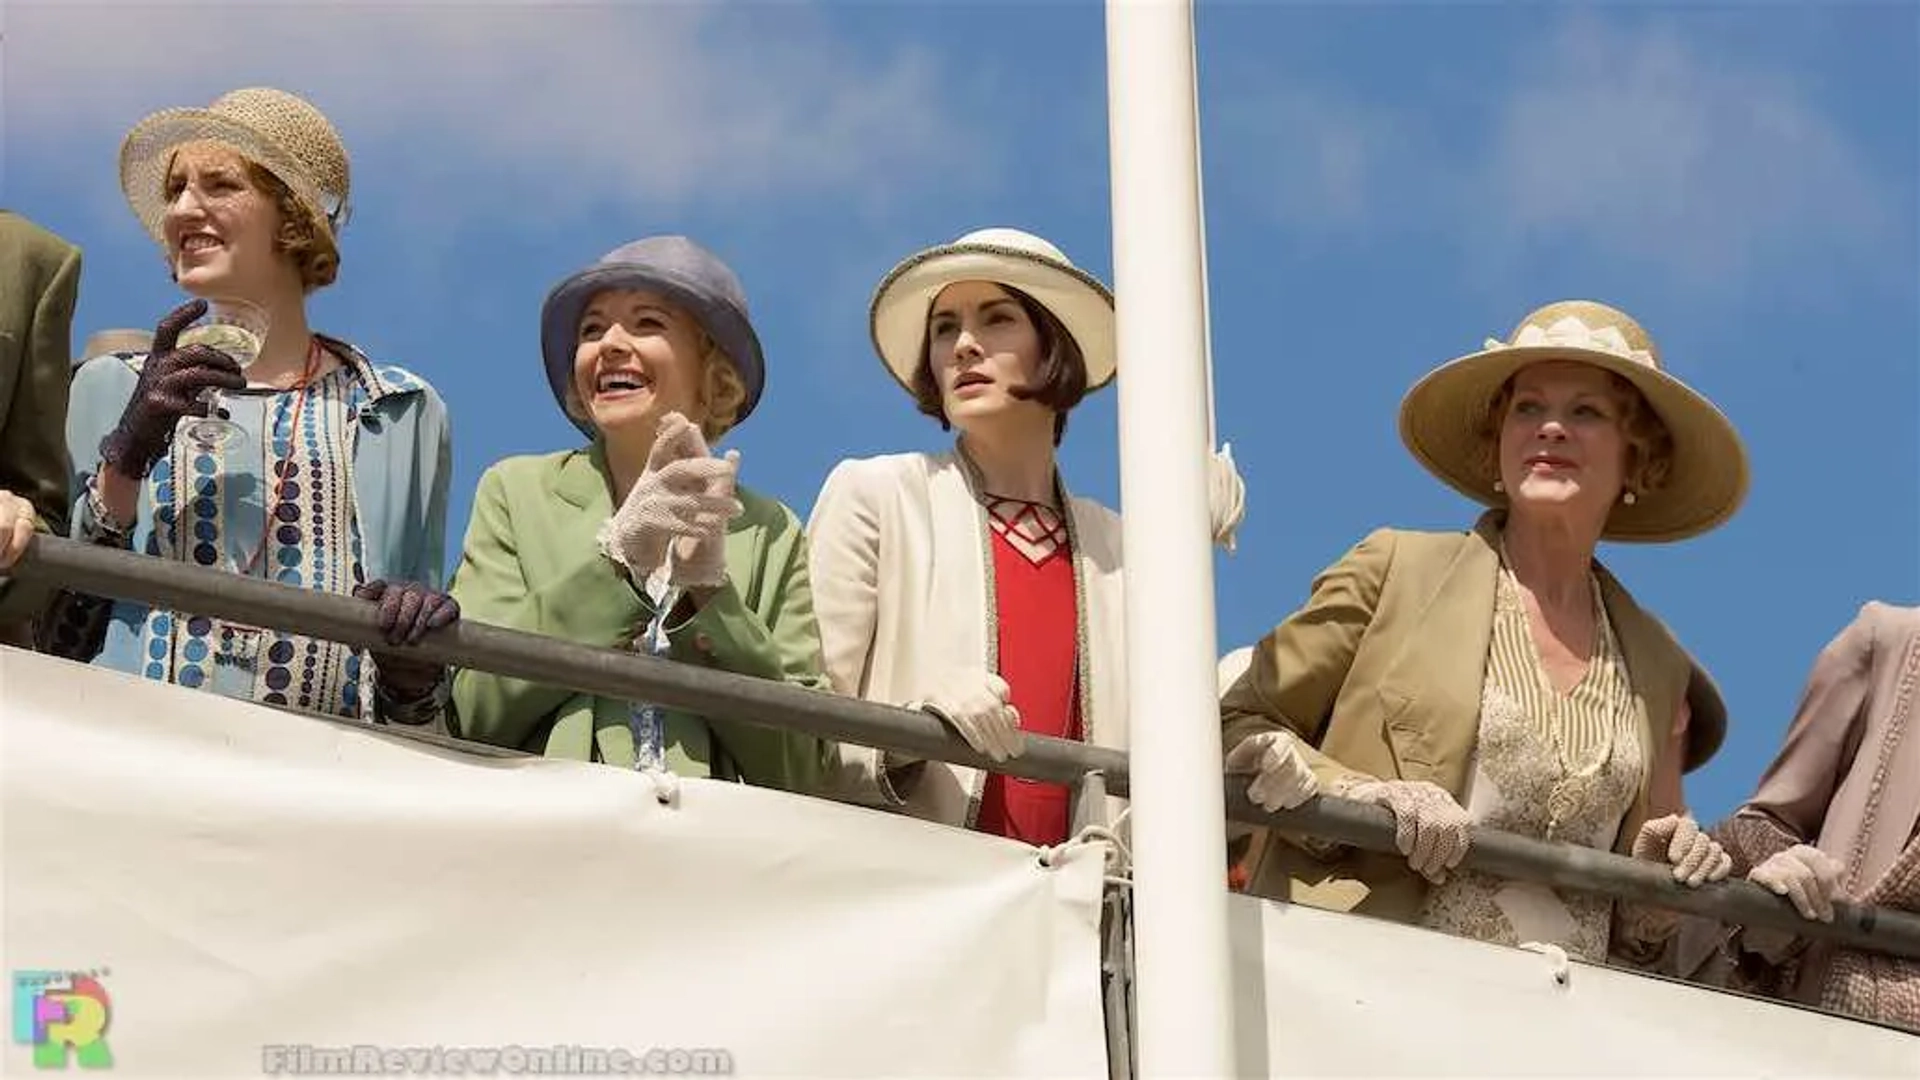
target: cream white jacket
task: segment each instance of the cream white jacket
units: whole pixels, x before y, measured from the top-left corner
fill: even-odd
[[[907,453],[844,461],[828,476],[809,519],[810,575],[828,677],[837,693],[885,704],[909,706],[932,692],[944,672],[968,664],[999,670],[989,525],[975,468],[955,450],[938,454]],[[1087,741],[1124,752],[1128,744],[1120,516],[1093,500],[1069,496],[1061,484],[1074,554],[1078,604],[1081,712]],[[903,791],[888,782],[879,750],[844,743],[840,752],[839,795],[873,805],[894,807],[921,818],[963,827],[973,826],[986,773],[931,760]],[[1107,807],[1110,822],[1125,804],[1113,798]]]

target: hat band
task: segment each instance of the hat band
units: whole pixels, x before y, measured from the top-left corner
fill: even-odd
[[[1567,316],[1546,327],[1530,324],[1523,328],[1510,343],[1489,339],[1484,343],[1488,349],[1554,346],[1608,353],[1656,370],[1658,366],[1650,351],[1633,348],[1616,326],[1589,327],[1577,317]]]

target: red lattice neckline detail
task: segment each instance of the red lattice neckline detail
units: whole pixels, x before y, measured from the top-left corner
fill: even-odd
[[[990,524],[995,532],[1033,565],[1041,565],[1068,546],[1068,535],[1065,518],[1059,511],[1045,504],[1024,500],[989,495],[985,500]]]

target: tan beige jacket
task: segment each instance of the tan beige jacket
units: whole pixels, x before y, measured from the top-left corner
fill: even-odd
[[[1920,701],[1920,609],[1875,602],[1864,604],[1856,618],[1821,651],[1814,664],[1780,750],[1746,803],[1714,830],[1735,857],[1735,873],[1744,874],[1771,855],[1799,843],[1811,843],[1843,864],[1843,893],[1856,902],[1920,912]],[[1736,976],[1708,969],[1701,978],[1920,1030],[1920,963],[1801,940],[1770,952],[1785,959],[1776,966],[1746,952],[1737,935],[1725,960],[1745,966]],[[1688,928],[1693,939],[1716,938],[1723,929],[1696,919]]]
[[[1307,604],[1257,643],[1250,666],[1222,696],[1223,748],[1229,751],[1252,733],[1289,728],[1311,745],[1307,752],[1324,790],[1344,776],[1431,781],[1461,799],[1470,767],[1494,611],[1499,520],[1490,512],[1471,531],[1450,533],[1378,529],[1315,579]],[[1426,887],[1400,857],[1340,848],[1323,857],[1271,830],[1257,845],[1249,891],[1322,907],[1406,920],[1416,915]],[[1601,592],[1628,666],[1649,761],[1655,747],[1665,747],[1677,712],[1689,689],[1693,663],[1664,627],[1638,606],[1610,572],[1598,570]],[[1626,853],[1650,809],[1645,785],[1619,830],[1618,851]]]

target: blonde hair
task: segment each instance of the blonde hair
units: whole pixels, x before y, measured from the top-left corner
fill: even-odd
[[[1620,411],[1618,425],[1627,444],[1627,457],[1622,476],[1623,489],[1639,496],[1655,492],[1664,487],[1671,473],[1674,452],[1671,432],[1636,387],[1627,379],[1614,372],[1608,372],[1614,399]],[[1509,377],[1494,395],[1479,428],[1481,443],[1480,464],[1490,486],[1500,479],[1499,451],[1500,435],[1513,395],[1514,377]]]
[[[699,424],[703,436],[710,445],[716,443],[738,423],[739,412],[746,399],[746,388],[735,361],[702,329],[701,334],[701,356],[702,368],[698,401],[704,414]],[[565,413],[578,423],[592,426],[592,420],[578,397],[576,380],[569,378],[565,398]]]
[[[340,264],[340,255],[331,232],[279,177],[257,162],[224,143],[198,143],[176,150],[162,181],[162,199],[166,199],[173,165],[183,152],[224,153],[241,163],[251,183],[274,202],[280,220],[274,249],[294,262],[304,293],[309,294],[336,281]],[[178,278],[168,257],[170,277]]]

